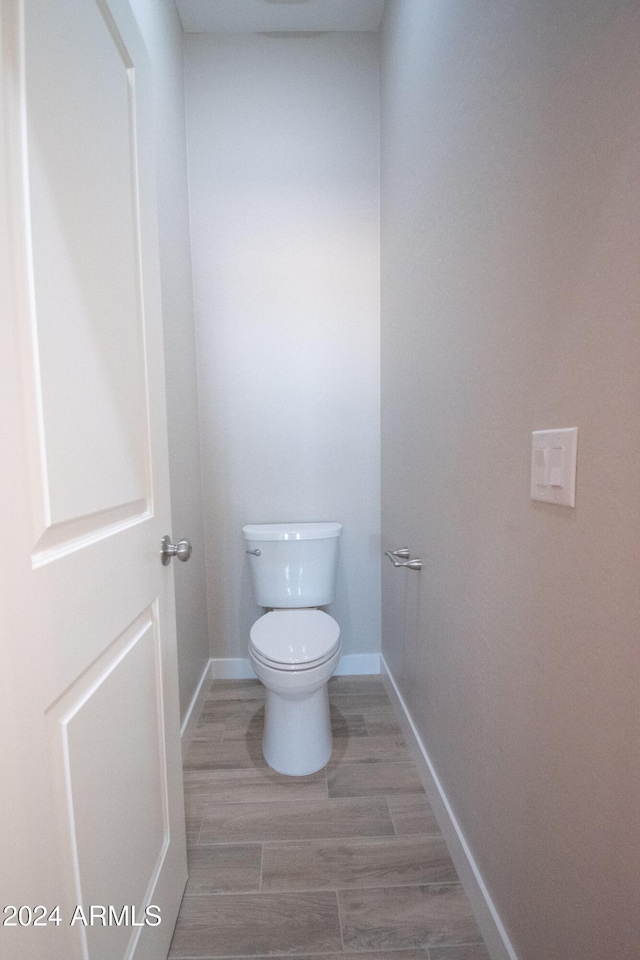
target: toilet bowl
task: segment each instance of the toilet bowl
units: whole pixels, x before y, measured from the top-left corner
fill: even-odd
[[[250,630],[249,655],[254,671],[266,689],[263,755],[270,767],[281,774],[304,776],[322,769],[331,757],[332,744],[327,683],[337,666],[341,652],[340,629],[335,620],[320,609],[293,609],[270,611],[258,619]]]

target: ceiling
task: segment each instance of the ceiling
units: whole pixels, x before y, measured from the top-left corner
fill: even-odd
[[[211,32],[234,33],[275,32],[353,31],[375,31],[379,29],[385,0],[175,0],[184,30],[189,33]]]

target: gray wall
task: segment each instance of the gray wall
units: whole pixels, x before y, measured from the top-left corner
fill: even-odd
[[[205,522],[212,656],[246,658],[249,628],[262,611],[253,600],[241,529],[245,523],[305,520],[340,520],[343,524],[336,601],[330,610],[341,625],[344,655],[379,653],[380,627],[378,83],[378,37],[371,33],[305,36],[191,35],[186,38],[186,84],[195,299],[201,384]]]
[[[382,53],[382,331],[383,541],[385,548],[408,546],[425,560],[421,575],[383,568],[383,651],[521,960],[637,960],[639,950],[640,830],[640,687],[638,562],[640,557],[640,335],[639,206],[640,10],[637,3],[614,0],[533,0],[525,4],[463,0],[387,0]],[[530,501],[529,495],[531,430],[568,426],[579,427],[577,506],[574,510]]]
[[[181,714],[183,718],[209,658],[202,511],[202,493],[200,447],[187,183],[183,65],[183,33],[173,0],[130,0],[153,64],[156,92],[157,188],[167,392],[172,523],[173,539],[190,538],[193,545],[193,555],[187,564],[175,563],[178,653]]]

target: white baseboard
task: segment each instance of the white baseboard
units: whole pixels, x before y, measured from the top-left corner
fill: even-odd
[[[383,656],[381,656],[381,671],[388,694],[397,711],[406,741],[412,752],[428,798],[477,921],[492,960],[519,960],[506,932],[464,835],[401,694]]]
[[[380,674],[380,654],[371,653],[369,654],[343,654],[341,657],[334,675],[336,676],[367,675],[376,675]]]
[[[228,679],[256,679],[256,675],[251,666],[249,658],[214,658],[211,662],[211,675],[213,680]]]
[[[208,690],[212,672],[211,667],[212,661],[208,659],[183,721],[181,728],[181,738],[183,753],[188,747],[192,738],[194,729],[197,725]]]
[[[380,674],[380,654],[346,654],[341,656],[338,666],[335,672],[335,676]],[[249,658],[218,658],[211,661],[211,679],[256,679]]]

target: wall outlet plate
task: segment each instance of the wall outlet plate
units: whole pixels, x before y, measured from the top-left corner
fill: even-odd
[[[561,428],[563,429],[533,431],[532,436],[531,481],[531,499],[575,508],[577,453],[577,438],[578,428]]]

